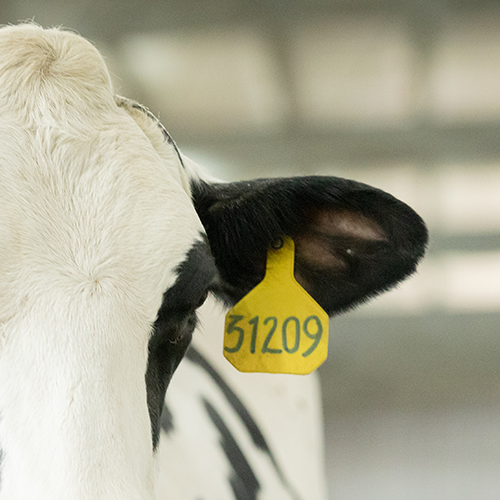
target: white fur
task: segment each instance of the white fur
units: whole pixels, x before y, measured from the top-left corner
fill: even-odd
[[[123,500],[154,499],[155,470],[144,378],[150,332],[165,291],[176,279],[173,272],[203,229],[192,206],[178,158],[173,154],[160,154],[126,110],[116,106],[105,63],[92,45],[73,33],[24,25],[0,29],[0,296],[0,442],[4,451],[0,500]]]

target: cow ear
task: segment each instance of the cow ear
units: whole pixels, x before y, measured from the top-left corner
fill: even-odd
[[[333,177],[318,177],[314,176],[280,179],[261,179],[247,182],[211,184],[200,181],[193,182],[192,189],[194,205],[205,228],[221,279],[214,292],[229,304],[234,304],[264,278],[268,248],[285,235],[290,236],[295,242],[295,278],[331,316],[390,288],[414,272],[417,264],[424,253],[428,236],[424,222],[411,208],[385,192],[357,182]]]

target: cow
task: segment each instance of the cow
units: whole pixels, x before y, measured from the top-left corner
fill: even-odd
[[[199,349],[187,350],[197,323],[197,310],[209,295],[226,305],[235,304],[264,278],[267,250],[286,235],[295,241],[295,278],[330,316],[339,314],[393,287],[414,272],[426,249],[427,231],[423,220],[409,207],[383,191],[351,180],[320,176],[263,179],[226,183],[208,177],[198,165],[182,154],[166,130],[146,108],[133,101],[115,95],[104,60],[92,44],[73,32],[24,24],[0,28],[0,388],[1,500],[152,500],[159,482],[157,466],[160,435],[174,443],[181,414],[164,398],[173,374],[185,356],[184,381],[191,376],[209,379],[274,472],[280,492],[273,498],[299,498],[290,478],[286,477],[260,428],[231,384]],[[248,465],[215,403],[208,397],[203,400],[203,410],[226,458],[227,492],[201,491],[190,499],[259,498],[259,474]],[[189,477],[180,468],[168,480],[166,495],[183,499],[179,485]],[[203,473],[211,478],[221,466],[207,459]],[[178,440],[161,453],[183,449]]]

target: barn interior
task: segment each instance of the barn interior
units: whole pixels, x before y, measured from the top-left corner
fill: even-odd
[[[325,448],[330,500],[468,500],[500,498],[500,228],[500,4],[493,0],[248,0],[44,0],[1,0],[0,24],[30,19],[42,25],[70,27],[95,43],[104,54],[119,92],[146,104],[165,124],[182,150],[220,178],[235,180],[269,176],[320,174],[353,178],[389,191],[416,209],[428,223],[431,237],[428,253],[416,276],[391,293],[331,322],[330,356],[321,369],[326,436]]]

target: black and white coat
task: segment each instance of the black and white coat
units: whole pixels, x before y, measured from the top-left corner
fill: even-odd
[[[306,453],[321,453],[321,432],[317,428],[301,441],[290,432],[275,438],[272,428],[286,430],[287,404],[301,400],[299,395],[274,399],[284,413],[273,423],[276,412],[258,412],[258,401],[274,400],[262,390],[254,398],[240,375],[222,368],[207,346],[188,349],[197,321],[196,311],[209,293],[228,305],[236,302],[263,278],[267,248],[286,234],[296,243],[295,277],[331,316],[385,291],[412,273],[424,252],[428,234],[421,219],[409,207],[384,192],[356,182],[332,177],[311,177],[220,183],[206,177],[200,168],[180,153],[166,131],[148,111],[134,102],[115,96],[103,58],[91,44],[73,33],[24,25],[0,28],[0,425],[1,463],[0,500],[151,500],[155,497],[196,500],[306,498],[300,471]],[[316,381],[304,378],[305,405],[312,406],[306,417],[319,422]],[[165,392],[182,358],[186,357],[175,379],[165,407]],[[281,391],[288,392],[297,380],[288,378]],[[321,471],[313,482],[321,495]],[[321,468],[320,458],[312,457],[311,462]],[[280,382],[260,384],[280,388]]]

